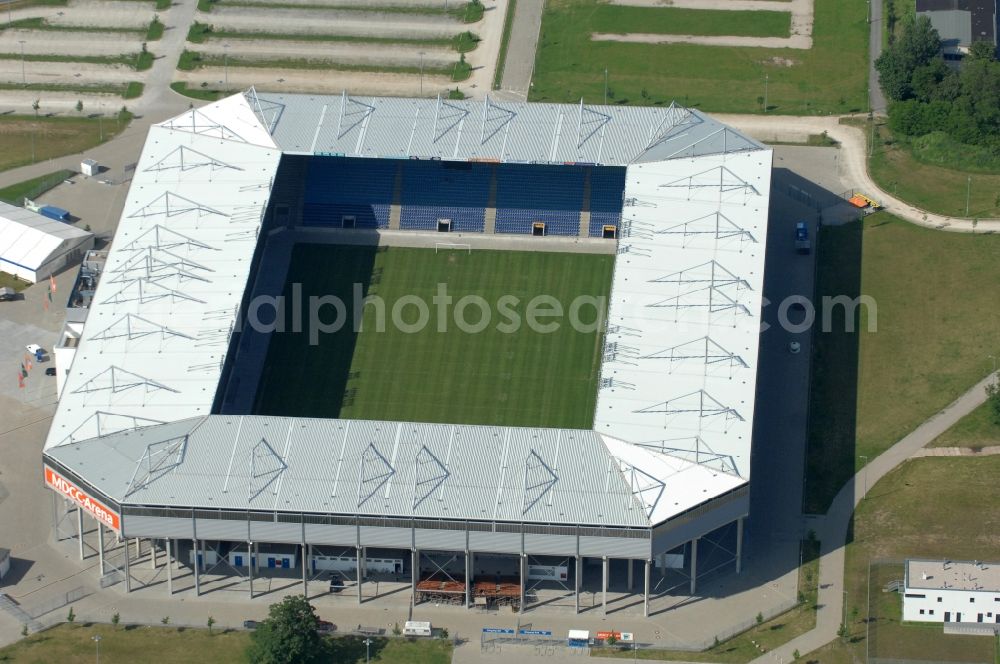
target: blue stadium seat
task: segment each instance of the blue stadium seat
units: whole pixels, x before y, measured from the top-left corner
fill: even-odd
[[[417,230],[436,230],[438,219],[451,219],[453,232],[482,232],[484,228],[485,209],[489,201],[491,167],[487,164],[465,162],[411,161],[404,164],[401,203],[401,228]]]
[[[354,215],[356,228],[387,228],[398,162],[389,160],[333,157],[314,157],[309,164],[301,224],[308,226],[327,226],[340,227],[344,215]]]
[[[545,222],[547,234],[573,236],[579,235],[580,212],[582,208],[585,177],[584,167],[515,164],[499,166],[497,170],[496,233],[531,234],[534,222]]]
[[[604,225],[612,225],[618,228],[620,224],[626,171],[625,167],[595,167],[591,173],[590,202],[591,218],[589,231],[590,237],[602,237]]]

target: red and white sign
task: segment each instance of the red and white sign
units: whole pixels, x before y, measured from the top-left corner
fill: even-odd
[[[106,526],[120,533],[120,515],[115,512],[96,499],[49,467],[45,465],[44,469],[46,485],[77,504]]]

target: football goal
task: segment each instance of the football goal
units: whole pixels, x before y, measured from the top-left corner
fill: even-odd
[[[435,242],[435,253],[439,253],[442,251],[463,251],[471,254],[471,244],[464,243]]]

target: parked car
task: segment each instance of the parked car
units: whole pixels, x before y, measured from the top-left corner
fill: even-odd
[[[329,592],[334,593],[338,593],[344,588],[344,584],[343,579],[340,574],[335,573],[331,575],[329,583]]]
[[[13,288],[7,287],[0,287],[0,301],[9,301],[17,299],[17,292]]]
[[[254,620],[245,620],[243,623],[243,628],[249,630],[255,630],[258,626],[258,622]]]
[[[317,632],[327,634],[336,631],[336,625],[328,621],[320,620],[318,624]]]
[[[55,367],[47,367],[45,371],[45,375],[48,376],[56,376],[57,372]]]

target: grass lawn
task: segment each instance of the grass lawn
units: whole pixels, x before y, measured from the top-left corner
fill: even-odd
[[[817,296],[844,294],[852,297],[862,292],[877,302],[877,332],[867,332],[868,312],[862,307],[853,335],[844,331],[842,307],[837,307],[830,332],[815,332],[806,493],[806,510],[824,513],[834,494],[860,466],[860,456],[875,457],[985,376],[993,368],[988,356],[1000,349],[1000,310],[995,303],[1000,288],[1000,236],[945,233],[909,224],[882,212],[859,222],[839,227],[823,227],[820,233]]]
[[[931,443],[929,447],[980,447],[1000,445],[1000,424],[996,423],[993,410],[990,403],[985,403],[959,421]]]
[[[575,332],[566,319],[551,333],[535,332],[526,324],[527,303],[538,294],[552,295],[566,310],[578,295],[608,296],[613,256],[499,251],[441,252],[424,249],[299,245],[294,249],[286,293],[290,296],[292,283],[302,283],[303,303],[312,295],[336,295],[345,302],[348,319],[353,311],[352,284],[361,283],[368,295],[378,295],[386,302],[384,331],[378,331],[376,307],[365,306],[362,332],[356,335],[349,324],[336,333],[321,335],[317,346],[309,346],[307,324],[301,333],[276,333],[272,338],[258,394],[256,412],[263,414],[546,427],[591,428],[601,348],[600,332]],[[481,332],[463,332],[455,323],[456,304],[467,294],[483,297],[491,308],[493,319]],[[407,333],[392,323],[391,312],[397,301],[407,295],[420,297],[429,309],[429,323],[421,332]],[[507,319],[499,302],[502,295],[520,298],[513,306],[525,322],[516,332],[497,330]],[[454,299],[445,316],[446,333],[438,332],[440,309],[432,300],[443,283]],[[480,320],[480,309],[474,305],[464,309],[464,319],[472,324]],[[417,307],[410,305],[400,311],[406,324],[417,321]],[[597,316],[592,305],[581,309],[580,320],[590,322]],[[323,312],[324,322],[336,319],[332,305]]]
[[[25,198],[33,199],[51,189],[66,179],[74,175],[73,171],[63,169],[0,189],[0,200],[15,205],[20,206]]]
[[[956,168],[948,168],[949,162],[954,163],[955,155],[967,151],[964,146],[944,146],[940,149],[930,148],[917,153],[905,142],[893,142],[889,127],[877,125],[875,148],[869,162],[869,172],[879,186],[903,200],[927,211],[950,216],[992,218],[1000,217],[1000,172],[994,156],[992,165],[994,172],[984,172],[973,162],[990,163],[984,159],[959,162]],[[929,163],[930,158],[944,163]],[[968,195],[968,215],[965,209]]]
[[[767,104],[770,112],[788,114],[844,113],[867,110],[867,46],[866,0],[816,0],[813,48],[809,50],[721,47],[686,44],[640,44],[590,41],[592,32],[647,32],[750,35],[773,33],[777,28],[775,13],[787,20],[790,15],[782,12],[744,12],[618,7],[591,0],[550,0],[545,7],[531,93],[532,101],[578,102],[581,96],[589,103],[601,102],[604,92],[604,68],[609,72],[609,102],[648,105],[676,102],[714,112],[761,112],[765,74],[768,78]]]
[[[0,662],[13,662],[19,664],[48,664],[52,662],[91,664],[95,657],[95,644],[90,638],[95,635],[101,635],[100,649],[102,662],[179,662],[192,661],[215,662],[245,662],[244,651],[250,641],[249,632],[216,630],[211,636],[207,630],[164,627],[120,627],[116,629],[109,625],[62,624],[51,629],[31,636],[5,648],[0,648]]]
[[[802,660],[833,664],[865,660],[866,649],[870,644],[872,658],[994,662],[994,640],[983,637],[944,636],[941,628],[899,623],[899,594],[881,592],[881,583],[891,578],[900,578],[900,566],[874,566],[871,594],[876,609],[873,642],[866,644],[868,583],[867,578],[869,561],[875,559],[902,559],[909,557],[948,558],[958,560],[993,559],[1000,544],[1000,513],[994,507],[1000,496],[1000,485],[995,480],[1000,470],[1000,456],[975,458],[959,457],[918,458],[907,462],[890,473],[874,486],[855,513],[853,539],[847,548],[847,565],[845,571],[849,636],[848,643],[840,639],[815,652],[804,655]]]
[[[819,542],[815,540],[802,541],[803,564],[799,571],[798,586],[800,590],[799,604],[792,609],[702,652],[659,650],[643,650],[634,652],[627,649],[596,648],[591,650],[591,656],[664,661],[715,662],[722,664],[744,664],[762,655],[759,647],[769,651],[814,628],[819,574]]]
[[[8,287],[13,288],[17,291],[21,291],[31,285],[31,284],[25,281],[21,280],[15,276],[4,272],[0,272],[0,287]]]
[[[31,636],[5,648],[0,648],[0,662],[14,662],[20,664],[48,664],[52,662],[89,664],[95,660],[95,646],[90,637],[101,634],[101,659],[110,662],[150,663],[203,661],[222,664],[246,662],[245,651],[251,640],[249,632],[216,630],[212,635],[207,630],[166,627],[123,627],[116,629],[109,625],[62,624],[52,629]],[[371,646],[371,661],[389,663],[406,662],[410,664],[446,664],[451,661],[452,644],[445,640],[373,639]],[[331,660],[341,664],[360,664],[366,661],[364,640],[359,637],[330,638]]]
[[[0,171],[85,150],[101,143],[101,127],[97,118],[35,118],[28,116],[4,116],[0,121],[0,143],[4,148],[0,153]],[[109,140],[127,127],[130,116],[120,120],[116,118],[106,118],[102,120],[104,141]]]

